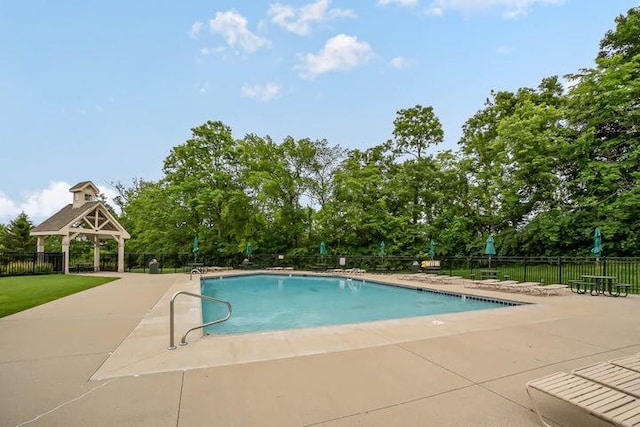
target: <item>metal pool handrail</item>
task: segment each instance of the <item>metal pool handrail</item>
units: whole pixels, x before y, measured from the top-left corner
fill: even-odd
[[[167,349],[173,350],[177,348],[174,342],[174,304],[176,297],[182,294],[219,303],[225,304],[228,309],[228,313],[224,318],[205,323],[187,330],[182,337],[180,344],[182,346],[187,345],[186,338],[191,331],[215,324],[223,322],[229,319],[232,313],[232,307],[229,302],[221,300],[205,295],[198,294],[186,291],[178,291],[172,296],[170,303],[170,345]]]
[[[202,271],[200,269],[196,268],[192,268],[190,272],[190,281],[192,280],[193,274],[199,274],[202,280]]]

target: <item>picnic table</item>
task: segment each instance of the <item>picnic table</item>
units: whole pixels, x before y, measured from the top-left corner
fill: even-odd
[[[590,294],[594,296],[599,295],[604,295],[606,291],[610,296],[614,296],[613,291],[613,282],[616,278],[616,276],[598,275],[582,275],[581,277],[587,282],[591,282],[590,290]]]
[[[481,277],[483,280],[488,279],[497,279],[498,274],[498,270],[481,270]]]

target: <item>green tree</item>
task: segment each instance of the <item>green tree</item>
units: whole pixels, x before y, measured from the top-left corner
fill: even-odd
[[[147,181],[140,179],[135,179],[132,186],[128,188],[121,184],[115,185],[119,195],[116,199],[117,204],[121,207],[122,213],[120,220],[124,228],[133,236],[127,244],[127,251],[132,253],[155,252],[181,252],[185,251],[180,242],[184,241],[185,228],[185,223],[180,217],[181,211],[180,207],[174,203],[165,184],[161,182]]]
[[[475,206],[473,224],[477,242],[475,246],[480,247],[488,234],[493,233],[500,242],[499,251],[514,254],[523,254],[523,245],[518,236],[533,218],[555,208],[566,201],[564,162],[562,156],[567,134],[563,92],[556,76],[544,79],[537,89],[521,88],[516,93],[504,92],[493,93],[493,100],[487,102],[486,107],[466,122],[461,143],[463,156],[461,167],[466,170]]]
[[[5,238],[7,231],[6,232],[6,227],[4,224],[0,224],[0,252],[2,252],[6,250],[4,244]]]
[[[258,223],[262,225],[260,234],[254,230],[253,239],[261,239],[265,250],[271,252],[285,252],[305,246],[311,225],[311,216],[308,209],[304,204],[303,198],[309,197],[312,189],[312,173],[318,168],[316,158],[316,144],[308,139],[295,140],[291,137],[286,137],[281,144],[277,144],[268,137],[260,137],[250,133],[241,141],[243,178],[256,210],[262,213]]]
[[[397,116],[393,123],[395,128],[393,132],[394,138],[391,146],[393,152],[398,155],[408,155],[418,159],[422,158],[428,148],[442,142],[444,137],[444,133],[440,122],[431,106],[426,107],[417,105],[411,108],[403,109],[397,112]]]
[[[398,203],[397,195],[390,186],[393,176],[389,172],[393,167],[392,158],[385,156],[386,147],[376,146],[364,151],[353,149],[335,174],[335,186],[333,199],[323,207],[319,214],[323,229],[328,231],[328,243],[342,253],[360,253],[376,255],[380,241],[387,242],[387,252],[393,253],[407,219],[400,212],[402,208]]]
[[[188,251],[195,236],[199,237],[202,252],[211,252],[233,253],[241,249],[237,247],[236,239],[246,234],[245,226],[242,220],[247,218],[249,201],[238,178],[240,166],[238,162],[240,154],[229,127],[218,121],[210,121],[192,130],[192,137],[183,144],[173,148],[165,160],[163,170],[166,195],[175,208],[170,211],[181,230],[181,242],[183,250]]]
[[[575,83],[569,94],[569,122],[577,135],[567,150],[567,161],[570,172],[569,187],[576,219],[582,219],[573,226],[584,229],[581,243],[588,248],[589,234],[598,224],[607,238],[607,254],[612,255],[635,255],[639,249],[637,235],[640,218],[640,196],[638,164],[640,164],[640,70],[640,39],[637,32],[640,27],[640,8],[633,8],[627,14],[616,19],[616,28],[605,35],[594,67],[569,76]]]
[[[33,225],[26,213],[21,212],[16,218],[12,220],[6,228],[6,232],[4,235],[4,246],[6,251],[13,252],[36,252],[36,237],[30,236],[30,232],[33,227]]]

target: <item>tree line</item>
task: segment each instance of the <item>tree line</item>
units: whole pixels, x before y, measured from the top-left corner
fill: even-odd
[[[253,133],[235,140],[230,127],[219,121],[209,121],[193,129],[189,140],[172,148],[163,165],[163,177],[156,181],[135,178],[130,184],[115,183],[121,224],[132,234],[126,252],[190,252],[194,237],[198,237],[201,253],[228,255],[242,253],[249,242],[257,253],[316,254],[321,241],[331,254],[377,254],[383,240],[388,255],[427,254],[430,238],[436,242],[437,255],[482,255],[486,238],[493,234],[499,256],[589,255],[594,227],[601,229],[606,256],[634,256],[640,254],[640,112],[640,7],[635,7],[615,19],[615,28],[603,36],[593,66],[564,77],[570,84],[566,88],[557,76],[544,77],[537,87],[491,92],[482,108],[465,122],[457,149],[435,151],[444,138],[443,128],[432,106],[417,105],[397,111],[392,138],[367,149],[349,149],[321,140],[285,138],[280,142]]]

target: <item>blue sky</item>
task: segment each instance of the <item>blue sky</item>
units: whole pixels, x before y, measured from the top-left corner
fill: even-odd
[[[390,139],[397,110],[418,104],[433,106],[445,129],[445,142],[438,148],[455,150],[463,122],[482,107],[491,90],[515,90],[522,86],[535,87],[543,77],[568,74],[592,65],[603,33],[614,27],[614,18],[640,3],[636,0],[401,0],[209,1],[193,0],[186,2],[162,0],[113,1],[26,0],[4,2],[0,23],[0,223],[7,223],[23,210],[37,224],[72,200],[67,189],[79,181],[91,180],[109,195],[111,181],[129,185],[134,178],[159,179],[163,161],[171,148],[186,141],[191,129],[209,120],[220,120],[231,127],[237,139],[251,132],[281,141],[285,137],[321,139],[350,148],[368,148]]]

